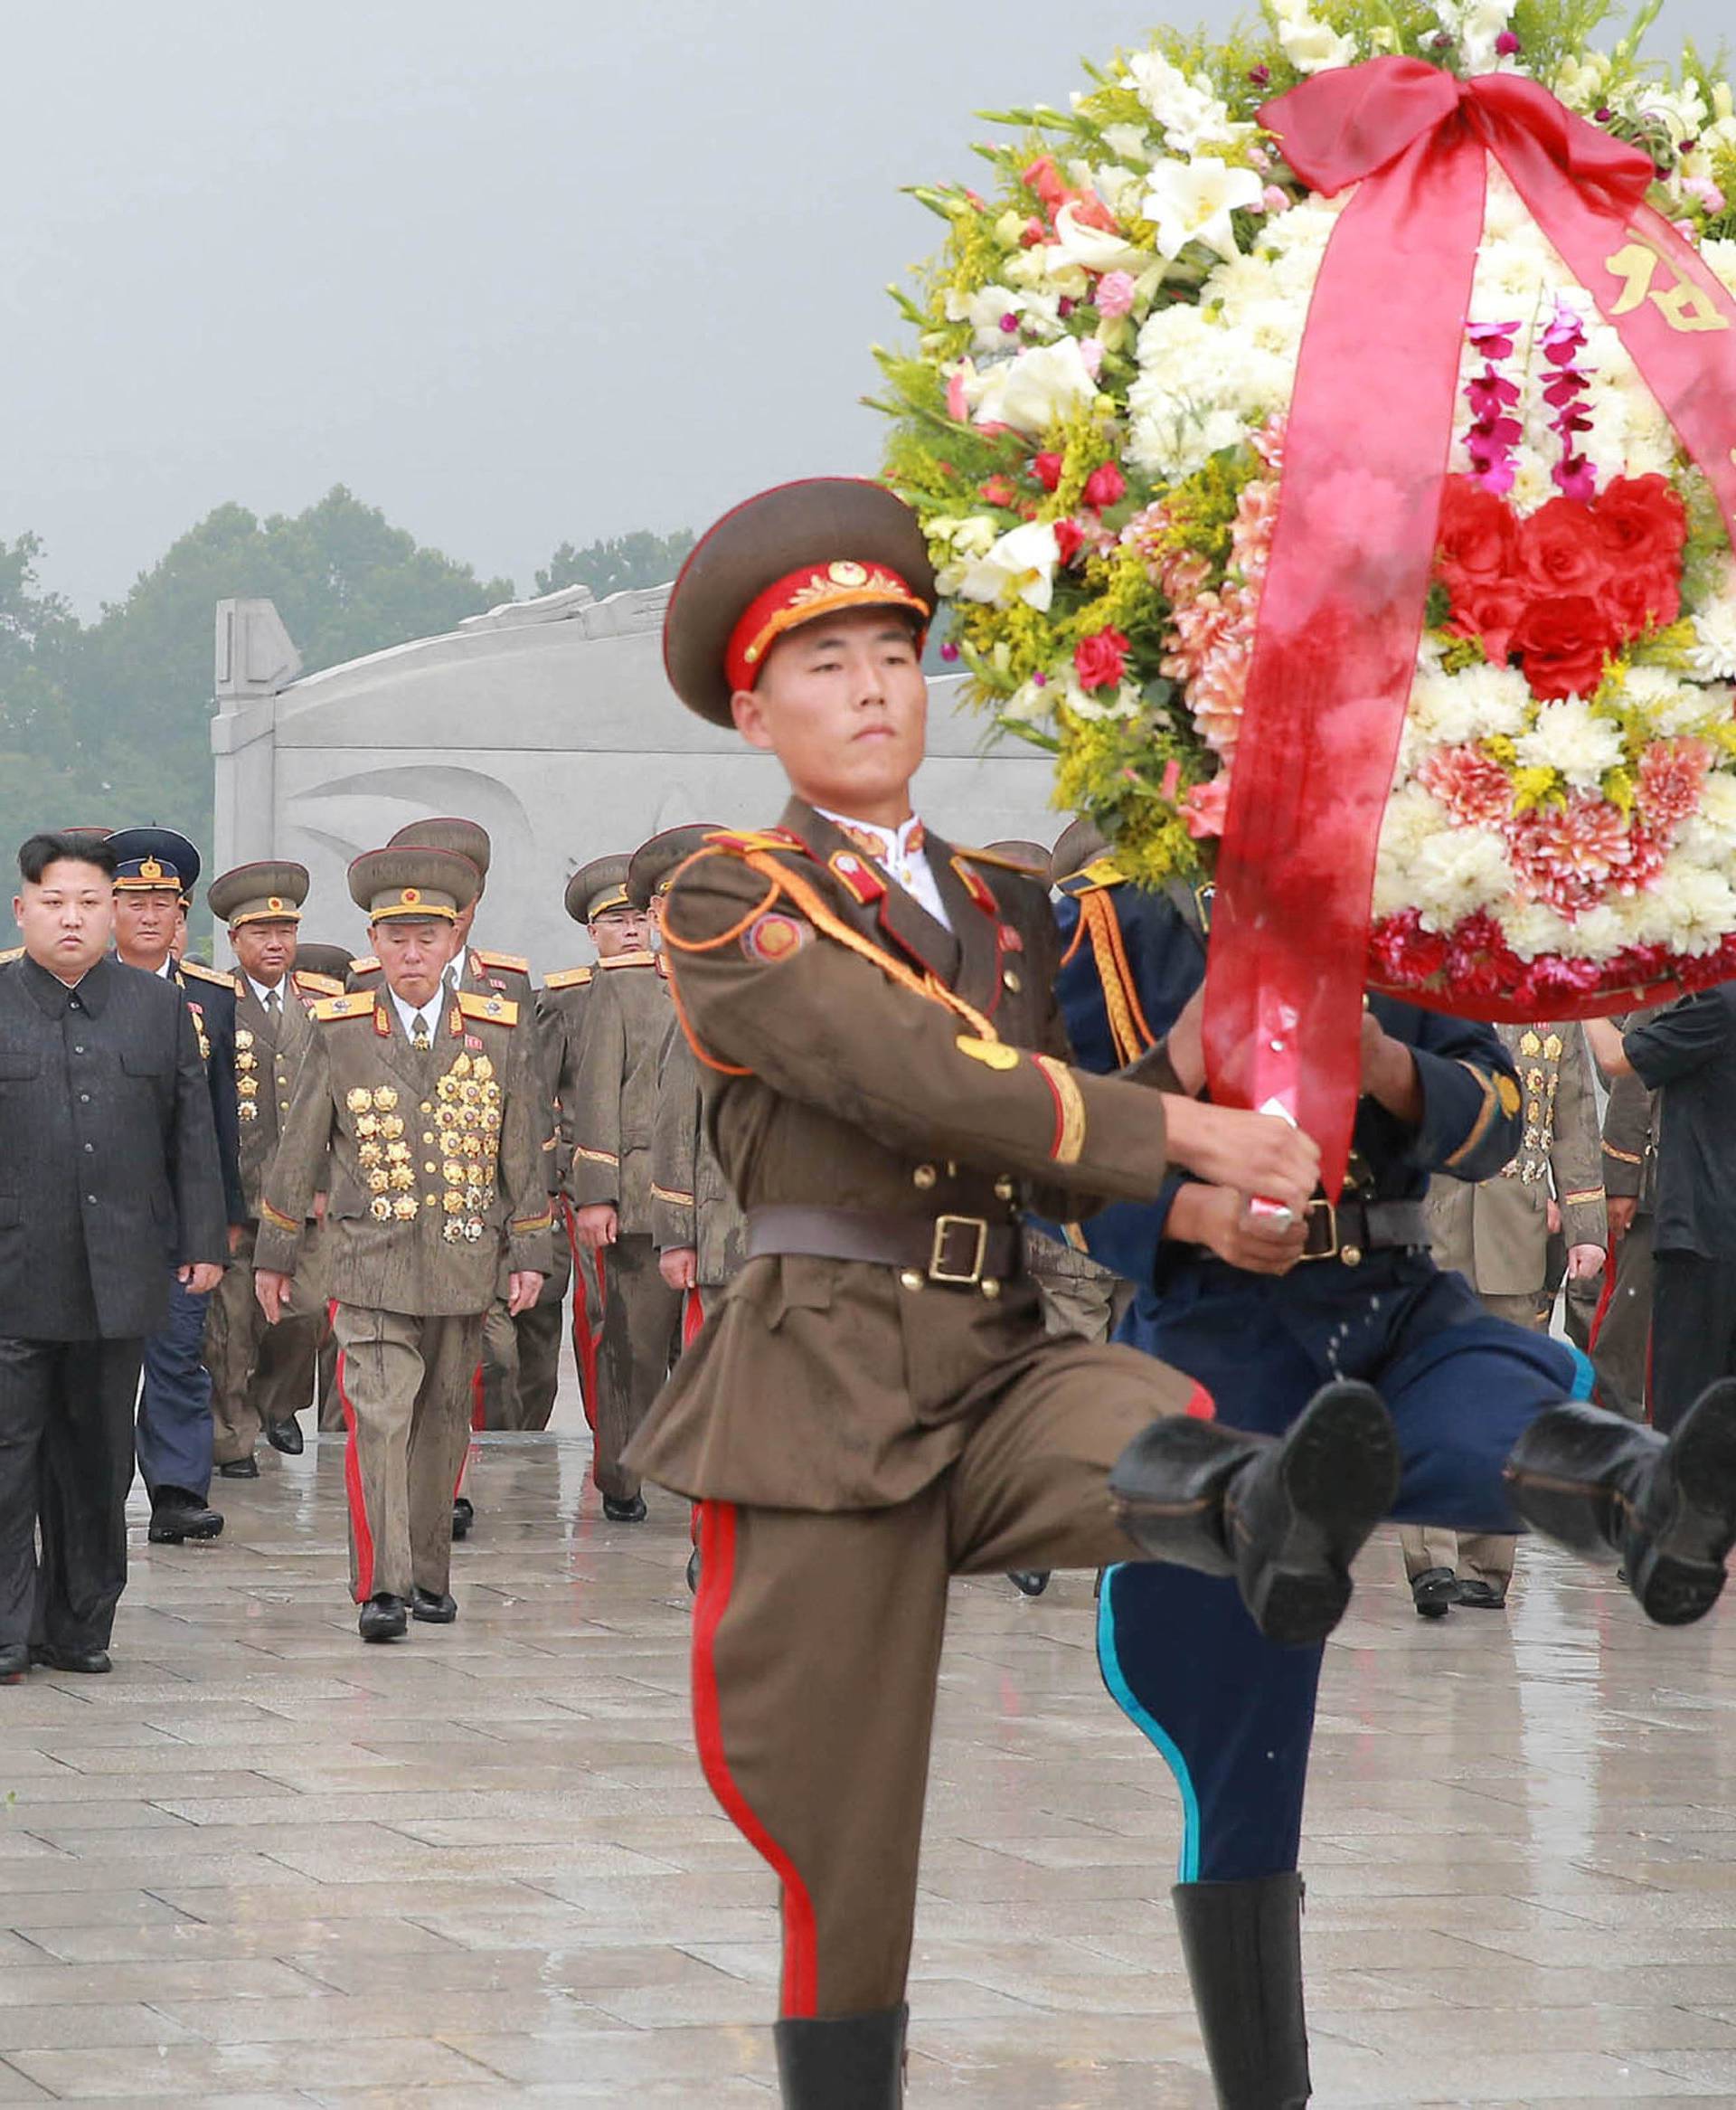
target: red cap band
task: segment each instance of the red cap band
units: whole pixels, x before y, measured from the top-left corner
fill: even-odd
[[[757,596],[737,622],[725,649],[724,670],[732,691],[751,691],[770,646],[789,630],[839,610],[881,606],[907,609],[919,618],[920,633],[925,635],[932,610],[899,574],[883,566],[868,566],[852,560],[841,560],[806,567],[780,578]]]

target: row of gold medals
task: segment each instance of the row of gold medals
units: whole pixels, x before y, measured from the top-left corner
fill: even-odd
[[[257,1097],[259,1086],[258,1074],[259,1059],[254,1051],[254,1036],[250,1028],[238,1026],[235,1034],[238,1108],[238,1117],[243,1123],[256,1121],[258,1117]]]
[[[480,1241],[486,1230],[483,1215],[494,1200],[501,1114],[501,1090],[487,1055],[461,1053],[435,1085],[436,1101],[423,1102],[424,1111],[432,1112],[441,1155],[443,1237],[448,1244]],[[354,1087],[346,1095],[346,1106],[355,1117],[359,1165],[373,1197],[369,1212],[375,1221],[410,1221],[418,1213],[412,1151],[404,1139],[404,1119],[396,1112],[400,1095],[395,1086]]]

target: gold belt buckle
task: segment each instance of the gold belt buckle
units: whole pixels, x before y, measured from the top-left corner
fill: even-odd
[[[1301,1257],[1308,1262],[1335,1258],[1340,1251],[1340,1238],[1336,1206],[1325,1196],[1317,1196],[1308,1202],[1305,1215],[1312,1220],[1317,1212],[1325,1211],[1329,1226],[1330,1243],[1324,1250],[1306,1250]]]
[[[982,1281],[989,1226],[986,1219],[943,1214],[936,1219],[928,1274],[930,1281],[939,1285],[977,1286]],[[968,1268],[961,1271],[948,1263],[948,1243],[954,1232],[964,1232],[973,1235],[974,1248]]]

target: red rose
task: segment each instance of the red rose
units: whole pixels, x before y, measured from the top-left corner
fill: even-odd
[[[1063,568],[1071,567],[1086,540],[1084,532],[1072,517],[1061,517],[1052,523],[1058,548],[1060,563]]]
[[[1087,479],[1082,491],[1082,502],[1088,506],[1099,510],[1116,505],[1126,495],[1127,486],[1125,477],[1114,463],[1106,463],[1094,469]]]
[[[1452,612],[1446,627],[1452,635],[1480,639],[1489,662],[1503,667],[1508,661],[1514,631],[1530,603],[1526,590],[1515,577],[1484,582],[1467,577],[1451,582]]]
[[[1451,476],[1444,481],[1438,534],[1439,568],[1441,576],[1450,587],[1456,580],[1492,581],[1507,576],[1514,570],[1517,542],[1517,522],[1508,504],[1464,476]]]
[[[1654,473],[1637,478],[1613,478],[1595,501],[1591,511],[1596,528],[1614,567],[1637,570],[1649,574],[1678,575],[1689,529],[1684,502],[1664,476]]]
[[[1057,488],[1064,468],[1063,457],[1059,452],[1046,451],[1034,456],[1031,464],[1032,472],[1043,489],[1052,492]]]
[[[1570,695],[1590,697],[1601,682],[1605,662],[1620,641],[1604,605],[1586,594],[1568,594],[1537,599],[1528,606],[1512,637],[1512,648],[1518,654],[1532,694],[1542,700],[1555,700]]]
[[[1524,575],[1539,595],[1598,594],[1610,570],[1607,546],[1589,506],[1563,496],[1550,499],[1521,526],[1519,554]]]
[[[1666,572],[1638,567],[1612,570],[1600,591],[1601,601],[1622,642],[1630,642],[1677,620],[1681,611],[1680,575],[1678,567]]]
[[[1126,670],[1128,639],[1114,628],[1108,628],[1081,639],[1074,649],[1074,667],[1080,687],[1088,691],[1119,686]]]

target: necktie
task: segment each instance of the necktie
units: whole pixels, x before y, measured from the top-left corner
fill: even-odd
[[[412,1023],[412,1046],[419,1051],[427,1051],[431,1046],[430,1027],[426,1014],[419,1010]]]
[[[274,988],[268,992],[267,1002],[268,1015],[274,1020],[279,1018],[281,1014],[281,993],[279,989]]]

